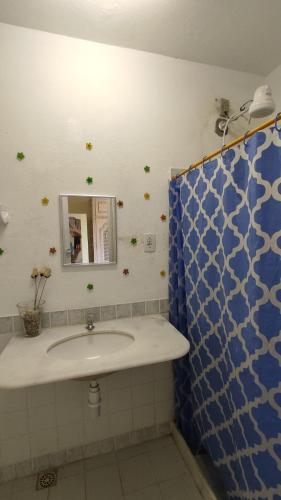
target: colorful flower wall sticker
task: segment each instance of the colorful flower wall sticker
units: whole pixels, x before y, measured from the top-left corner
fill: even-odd
[[[163,213],[160,217],[161,221],[164,222],[167,220],[167,216],[164,214]]]
[[[49,203],[49,198],[47,197],[43,197],[41,200],[41,202],[43,206],[47,206]]]
[[[146,173],[150,173],[150,166],[146,165],[144,168],[144,172]]]
[[[1,257],[4,253],[4,251],[1,247],[0,249],[0,255]]]
[[[150,195],[147,191],[145,194],[144,192],[144,199],[146,200],[150,200]]]
[[[55,247],[50,247],[49,252],[51,255],[57,254],[56,253],[57,251]]]
[[[89,177],[86,178],[86,181],[88,185],[92,185],[93,183],[93,178],[89,176]]]
[[[124,270],[123,268],[123,274],[124,276],[128,276],[129,274],[129,269],[125,268]]]
[[[25,156],[23,152],[18,152],[16,157],[18,157],[16,158],[20,161],[24,160]]]
[[[131,238],[130,242],[132,246],[136,246],[137,244],[137,240],[134,236],[133,238]]]
[[[86,148],[89,152],[90,151],[93,149],[93,144],[91,142],[87,142],[86,144]]]
[[[91,291],[95,288],[94,287],[93,283],[88,283],[86,288],[90,291]]]
[[[164,278],[165,276],[166,278],[166,271],[165,270],[161,270],[160,272],[160,276]]]
[[[123,208],[124,204],[125,203],[121,200],[120,199],[117,203],[117,207],[119,208]]]

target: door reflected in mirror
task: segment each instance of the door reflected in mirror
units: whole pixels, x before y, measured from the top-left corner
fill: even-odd
[[[117,262],[116,226],[116,198],[112,196],[84,195],[65,194],[60,196],[60,203],[62,234],[62,257],[63,265],[71,266],[82,265],[96,265],[113,264]]]

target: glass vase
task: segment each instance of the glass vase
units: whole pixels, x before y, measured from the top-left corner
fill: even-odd
[[[34,302],[22,302],[17,304],[18,309],[19,311],[19,315],[22,321],[24,333],[26,337],[35,337],[41,334],[41,320],[44,304],[44,300],[34,309]]]

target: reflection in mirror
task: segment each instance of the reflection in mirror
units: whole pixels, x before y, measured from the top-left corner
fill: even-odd
[[[60,195],[60,206],[61,214],[63,265],[84,265],[107,264],[116,263],[117,256],[116,245],[116,198],[112,196],[104,196],[74,195]]]

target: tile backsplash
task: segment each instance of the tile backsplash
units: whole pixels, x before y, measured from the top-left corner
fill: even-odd
[[[49,312],[43,313],[42,322],[43,328],[62,326],[69,324],[73,325],[76,324],[85,323],[87,319],[87,315],[91,314],[95,322],[123,318],[141,316],[147,314],[163,314],[167,320],[168,306],[168,299],[157,299],[153,300],[132,303],[118,304],[114,305],[96,306],[91,308],[73,309]],[[0,334],[14,333],[22,331],[21,321],[19,316],[7,316],[5,317],[0,317]]]
[[[128,436],[120,439],[132,439],[135,434],[143,429],[156,428],[171,421],[174,414],[174,398],[172,364],[169,362],[123,371],[103,377],[99,381],[101,388],[102,400],[101,417],[94,418],[87,404],[88,388],[89,381],[69,381],[15,390],[0,390],[0,479],[8,479],[17,474],[29,473],[32,465],[34,471],[34,463],[44,466],[44,457],[51,456],[77,454],[77,450],[108,439],[117,439],[117,436]],[[93,314],[95,321],[146,314],[160,313],[166,315],[169,302],[165,299],[129,304],[122,304],[64,311],[44,313],[43,322],[44,327],[68,324],[84,323],[89,312]],[[10,334],[19,331],[20,323],[18,317],[0,318],[0,332]]]

